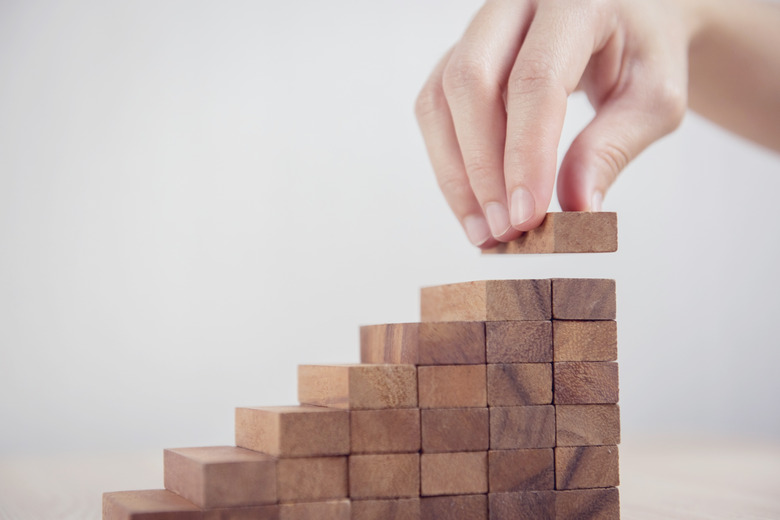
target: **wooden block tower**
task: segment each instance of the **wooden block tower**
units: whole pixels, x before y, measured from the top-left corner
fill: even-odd
[[[105,493],[103,499],[103,520],[414,520],[619,519],[618,470],[619,418],[615,282],[607,279],[479,280],[421,289],[421,322],[364,326],[360,330],[360,364],[298,367],[298,406],[236,408],[235,445],[164,450],[164,489]],[[517,243],[502,247],[505,253],[615,251],[616,223],[613,214],[551,214],[546,224]]]

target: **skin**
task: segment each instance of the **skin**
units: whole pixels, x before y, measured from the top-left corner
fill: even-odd
[[[689,107],[732,131],[780,152],[780,6],[751,0],[488,0],[472,20],[461,40],[452,47],[434,69],[417,99],[416,113],[439,186],[470,241],[483,249],[511,240],[541,224],[551,200],[556,176],[556,159],[568,96],[577,90],[585,91],[596,115],[569,147],[558,173],[557,196],[564,211],[600,211],[605,193],[625,166],[647,146],[677,128]]]

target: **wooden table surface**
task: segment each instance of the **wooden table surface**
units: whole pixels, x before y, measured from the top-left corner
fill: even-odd
[[[621,447],[621,506],[623,520],[666,519],[780,519],[780,441],[750,441],[742,440],[677,438],[625,439]],[[0,456],[0,520],[96,520],[101,518],[101,493],[105,491],[162,488],[162,449],[150,452],[93,454],[81,455],[70,454]]]

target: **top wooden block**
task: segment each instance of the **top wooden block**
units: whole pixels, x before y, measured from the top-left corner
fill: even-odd
[[[460,283],[422,288],[421,294],[421,318],[423,322],[440,321],[525,321],[548,320],[552,318],[552,303],[551,280],[491,280]]]
[[[501,244],[493,248],[484,250],[482,254],[536,254],[559,253],[584,253],[613,252],[617,251],[617,213],[601,212],[559,212],[548,214],[539,227],[523,234],[517,240],[507,243]]]

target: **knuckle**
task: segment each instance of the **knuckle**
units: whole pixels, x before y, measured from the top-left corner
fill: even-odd
[[[443,80],[442,84],[445,95],[450,96],[469,95],[469,96],[482,92],[486,92],[492,89],[488,68],[481,60],[473,58],[458,58],[450,61],[445,68],[443,75]]]
[[[418,121],[424,120],[430,115],[441,111],[446,108],[446,101],[440,85],[431,83],[427,83],[420,91],[415,101],[414,110]]]
[[[444,174],[437,178],[438,187],[452,205],[456,205],[460,201],[465,200],[473,194],[468,183],[458,175]]]
[[[547,90],[554,88],[557,80],[557,74],[552,64],[548,61],[540,59],[524,60],[515,67],[510,75],[507,88],[511,93],[518,94],[522,94]]]
[[[468,176],[472,185],[479,185],[483,184],[495,175],[497,170],[495,162],[491,156],[484,152],[472,152],[465,155],[464,160],[464,164]]]
[[[627,166],[631,159],[631,155],[626,148],[616,143],[605,143],[596,150],[596,157],[606,168],[604,172],[607,176],[607,185],[611,185],[615,180],[621,171]]]
[[[681,123],[687,110],[687,95],[684,89],[677,85],[669,81],[665,81],[656,86],[654,89],[652,98],[651,109],[655,114],[660,114],[663,122],[663,130],[667,133],[674,131]]]

